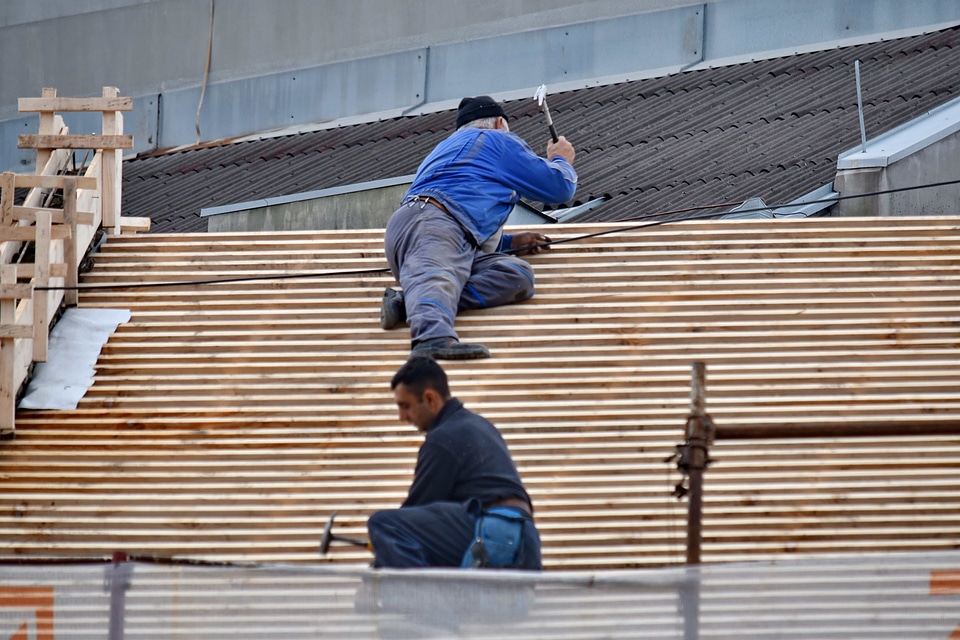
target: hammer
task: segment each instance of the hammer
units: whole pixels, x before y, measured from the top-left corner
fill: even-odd
[[[545,116],[553,142],[558,142],[559,138],[553,123],[546,100],[546,85],[542,83],[535,93],[534,98],[536,98],[545,115]]]
[[[335,540],[366,548],[372,551],[372,547],[369,541],[345,536],[337,535],[332,532],[333,523],[338,512],[334,511],[331,515],[324,529],[320,540],[319,551],[320,555],[326,555],[329,549],[331,542]]]

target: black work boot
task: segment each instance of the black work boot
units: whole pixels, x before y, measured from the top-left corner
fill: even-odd
[[[420,357],[430,357],[434,359],[455,360],[467,360],[489,358],[491,354],[483,344],[462,344],[456,338],[448,337],[440,337],[426,340],[417,343],[413,346],[409,358]]]
[[[406,320],[406,314],[405,303],[403,293],[388,287],[385,290],[382,300],[381,306],[380,325],[382,329],[387,330],[394,328]]]

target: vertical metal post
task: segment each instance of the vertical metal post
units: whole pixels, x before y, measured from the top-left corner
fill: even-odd
[[[860,60],[855,60],[855,77],[857,93],[857,99],[861,137],[861,152],[866,154],[866,136],[863,110],[860,71]]]
[[[709,437],[706,427],[705,398],[705,363],[693,362],[691,390],[691,413],[688,419],[686,436],[689,456],[688,465],[689,490],[688,521],[686,560],[687,564],[699,564],[701,560],[702,532],[703,474],[707,464]]]
[[[116,551],[113,555],[113,563],[106,568],[105,586],[110,595],[110,611],[108,640],[123,640],[124,636],[125,610],[125,598],[126,592],[130,585],[130,578],[131,568],[128,562],[126,553]]]
[[[687,423],[687,430],[682,463],[683,468],[688,477],[689,498],[686,561],[686,584],[680,591],[682,613],[684,618],[684,640],[699,640],[701,585],[698,565],[701,561],[703,493],[703,474],[709,463],[708,448],[712,440],[712,423],[705,410],[705,363],[693,362],[691,389],[691,411]]]

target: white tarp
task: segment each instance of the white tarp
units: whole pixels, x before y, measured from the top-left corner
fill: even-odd
[[[22,409],[75,409],[81,399],[92,384],[95,371],[94,366],[104,344],[121,323],[129,321],[132,312],[123,309],[68,308],[50,332],[48,347],[48,360],[35,365],[33,375],[18,406]]]

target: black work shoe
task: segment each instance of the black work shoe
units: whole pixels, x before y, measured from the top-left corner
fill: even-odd
[[[423,341],[414,345],[409,357],[430,357],[434,359],[455,360],[467,360],[489,358],[491,354],[486,347],[480,344],[464,344],[451,337],[440,337]]]
[[[403,293],[388,287],[385,290],[382,300],[381,306],[380,325],[382,329],[387,330],[394,328],[406,320],[406,314],[405,303]]]

